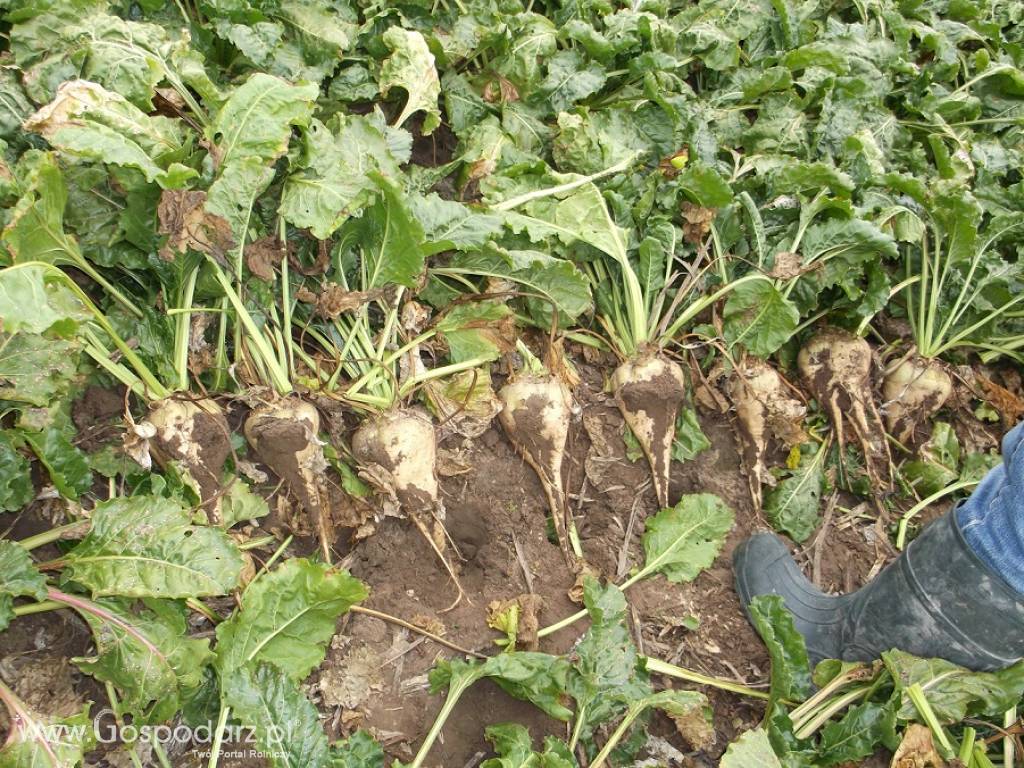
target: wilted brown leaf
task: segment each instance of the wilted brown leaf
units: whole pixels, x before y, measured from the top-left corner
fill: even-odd
[[[537,635],[540,627],[538,615],[543,603],[542,596],[535,594],[523,594],[509,600],[500,601],[496,600],[491,602],[487,608],[487,622],[489,626],[500,631],[507,631],[504,625],[505,617],[512,615],[516,617],[515,633],[516,637],[516,647],[521,650],[534,651],[538,649],[538,639]]]
[[[1012,392],[978,372],[975,379],[985,397],[986,401],[999,412],[1005,426],[1011,426],[1017,423],[1024,415],[1024,401]]]
[[[345,312],[355,310],[381,295],[383,291],[377,290],[367,292],[347,290],[338,283],[328,282],[322,286],[319,295],[306,287],[300,287],[294,295],[299,302],[315,304],[315,310],[318,315],[326,319],[333,319]]]
[[[519,91],[513,83],[499,75],[496,81],[492,80],[487,83],[483,90],[483,99],[489,103],[495,103],[497,102],[506,103],[518,101],[520,97]]]
[[[946,763],[935,749],[932,734],[929,728],[920,724],[914,723],[909,725],[904,734],[900,745],[893,757],[890,768],[946,768]]]
[[[431,317],[431,310],[425,305],[415,301],[410,301],[403,303],[400,314],[401,325],[403,329],[417,335],[421,333],[425,328]]]
[[[791,279],[800,275],[807,271],[803,266],[801,257],[799,253],[786,251],[782,251],[775,254],[774,264],[767,276],[777,279],[786,280]]]
[[[716,216],[716,210],[699,206],[689,202],[682,203],[683,235],[685,241],[692,244],[700,244],[710,231],[711,224]]]
[[[380,290],[367,292],[347,290],[338,283],[330,282],[324,285],[317,299],[317,313],[322,317],[329,319],[335,318],[341,314],[361,307],[381,294]]]
[[[267,282],[272,282],[275,277],[274,268],[281,263],[284,257],[284,250],[281,246],[280,242],[275,236],[265,236],[248,244],[245,248],[244,254],[247,268],[256,277]]]
[[[222,264],[226,263],[224,256],[235,245],[230,225],[225,218],[207,212],[204,207],[207,197],[205,192],[192,190],[163,190],[158,207],[159,233],[170,236],[160,251],[161,258],[171,262],[177,254],[183,254],[189,249],[209,255]]]
[[[678,732],[685,742],[694,750],[708,750],[716,744],[716,735],[714,729],[705,716],[703,707],[698,706],[690,710],[687,714],[680,716],[670,716]]]

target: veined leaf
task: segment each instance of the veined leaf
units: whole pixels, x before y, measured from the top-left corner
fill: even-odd
[[[402,192],[395,183],[378,174],[372,174],[381,192],[375,203],[366,209],[362,216],[347,223],[341,231],[341,248],[354,247],[361,250],[364,262],[365,280],[363,290],[370,290],[394,283],[413,288],[424,268],[426,251],[422,248],[423,232],[419,224],[411,215]]]
[[[330,236],[349,218],[357,215],[371,202],[380,187],[367,175],[373,170],[393,180],[402,177],[398,160],[392,155],[386,138],[372,117],[353,115],[340,122],[336,132],[314,119],[304,134],[304,150],[293,171],[285,182],[279,211],[285,219],[296,226],[310,229],[314,236],[324,240]]]
[[[46,337],[32,333],[22,333],[8,334],[0,332],[0,399],[44,407],[59,395],[65,393],[77,372],[80,346],[76,340]]]
[[[97,82],[122,95],[143,109],[151,109],[156,85],[171,72],[168,60],[174,48],[163,29],[157,25],[125,20],[105,12],[107,3],[76,1],[41,6],[26,19],[22,17],[12,31],[12,51],[19,66],[25,71],[29,94],[38,104],[52,99],[60,83],[79,77]]]
[[[55,422],[47,424],[39,431],[24,429],[22,435],[46,469],[50,479],[61,495],[74,500],[89,490],[92,484],[92,474],[85,457],[81,450],[71,442],[67,428]]]
[[[768,280],[756,280],[740,284],[730,292],[723,310],[723,330],[726,341],[731,345],[741,344],[753,354],[762,357],[767,357],[776,351],[793,336],[800,321],[800,311]]]
[[[389,29],[382,35],[382,40],[392,53],[383,63],[379,80],[381,93],[385,96],[396,86],[404,89],[408,95],[406,103],[400,115],[393,123],[397,126],[402,126],[410,116],[419,111],[425,112],[420,132],[427,136],[439,125],[441,120],[438,102],[440,95],[440,80],[435,67],[434,57],[421,33],[395,26]]]
[[[35,567],[27,551],[17,544],[8,540],[0,540],[0,631],[4,630],[14,616],[12,598],[21,596],[32,597],[40,601],[46,599],[46,588],[45,579]]]
[[[16,430],[0,430],[0,511],[16,511],[29,502],[34,495],[29,462],[17,449],[23,444],[20,436]]]
[[[276,768],[330,768],[331,762],[326,735],[320,723],[318,711],[298,687],[298,683],[280,669],[268,663],[233,668],[222,680],[223,703],[231,707],[234,718],[252,729],[256,747],[271,756],[269,762]]]
[[[21,82],[21,73],[16,67],[8,65],[0,65],[0,138],[10,141],[22,133],[22,124],[25,118],[32,113],[33,107],[26,95]]]
[[[494,246],[484,250],[455,254],[448,261],[431,268],[431,272],[439,276],[458,275],[506,280],[517,285],[524,294],[531,315],[539,325],[549,328],[553,309],[571,323],[593,306],[589,282],[573,263],[533,250],[504,250]]]
[[[501,230],[503,223],[498,215],[478,212],[466,205],[443,199],[435,193],[421,197],[413,197],[410,201],[410,208],[423,228],[429,252],[434,253],[451,250],[465,251],[483,246],[490,238]]]
[[[20,198],[11,212],[2,234],[2,241],[14,261],[41,261],[49,263],[78,263],[82,257],[77,241],[64,231],[64,211],[67,200],[67,192],[62,175],[52,153],[30,152],[23,156],[17,168],[19,178]],[[11,327],[5,325],[5,330],[12,331]],[[35,328],[39,333],[46,328]]]
[[[552,737],[546,737],[544,741],[543,752],[534,752],[529,731],[522,725],[514,723],[487,726],[485,736],[498,756],[484,761],[479,768],[575,768],[576,762],[566,744]]]
[[[572,674],[569,678],[568,691],[576,701],[577,719],[582,718],[582,726],[578,728],[582,738],[589,742],[596,728],[618,717],[636,701],[651,695],[653,691],[626,623],[626,602],[622,591],[613,584],[603,588],[593,577],[584,580],[584,602],[591,619],[591,627],[575,649]]]
[[[901,466],[900,471],[919,497],[923,498],[939,491],[955,482],[959,478],[960,448],[958,438],[950,425],[943,422],[934,422],[931,438],[919,450],[919,458],[908,461]]]
[[[753,598],[748,608],[752,622],[767,647],[771,661],[771,696],[773,703],[783,700],[800,701],[809,695],[812,685],[809,659],[803,637],[795,629],[792,616],[786,608],[782,598],[777,595],[764,595]]]
[[[731,189],[725,179],[713,168],[697,162],[688,164],[676,181],[694,201],[697,205],[707,208],[720,208],[729,204],[733,197]]]
[[[261,496],[253,492],[247,483],[240,478],[236,478],[221,498],[220,525],[224,528],[230,528],[239,522],[259,518],[269,514],[269,507],[266,500]]]
[[[680,462],[690,461],[712,446],[711,442],[702,429],[695,409],[689,405],[681,408],[676,421],[674,437],[671,452],[672,460]]]
[[[213,659],[208,640],[189,638],[186,613],[177,605],[163,601],[148,600],[144,609],[135,611],[124,601],[107,599],[94,602],[59,593],[54,597],[76,609],[92,629],[95,642],[94,656],[72,659],[82,671],[115,686],[120,695],[122,710],[143,722],[157,723],[165,721],[179,710],[182,692],[198,688],[203,683],[203,668]]]
[[[358,730],[348,738],[331,745],[331,758],[333,768],[385,768],[385,754],[382,748],[366,731]]]
[[[595,64],[587,62],[582,53],[574,48],[556,53],[547,59],[547,76],[539,85],[539,91],[549,102],[551,112],[556,114],[569,109],[578,102],[598,92],[605,84],[608,75],[603,69]]]
[[[272,177],[271,164],[287,151],[293,126],[302,127],[308,125],[319,88],[311,83],[293,85],[277,77],[258,72],[251,76],[227,98],[208,131],[208,138],[215,143],[214,155],[218,169],[217,177],[209,190],[207,210],[222,216],[232,223],[237,240],[241,240],[249,209],[255,199],[265,188]]]
[[[269,162],[283,155],[287,150],[292,126],[300,127],[308,124],[314,102],[319,92],[314,84],[293,85],[279,78],[256,72],[231,94],[217,115],[210,130],[210,138],[216,141],[217,161],[222,168],[241,158],[256,157]]]
[[[252,209],[257,200],[270,184],[275,174],[275,170],[259,157],[244,157],[233,162],[222,169],[220,174],[210,188],[205,205],[207,212],[223,218],[230,223],[233,239],[239,241],[249,222]]]
[[[222,677],[247,664],[268,661],[280,668],[293,680],[301,680],[323,661],[326,645],[334,634],[336,618],[367,596],[366,587],[346,571],[336,570],[309,560],[296,558],[288,561],[273,571],[261,576],[247,588],[242,598],[240,609],[229,619],[217,627],[217,665]]]
[[[784,768],[773,750],[766,733],[763,729],[758,728],[744,733],[728,747],[720,763],[720,768]]]
[[[94,596],[112,595],[139,597],[187,598],[227,594],[237,587],[243,563],[236,544],[220,529],[191,525],[189,512],[178,503],[167,498],[136,496],[102,502],[94,509],[92,529],[82,542],[67,554],[65,576],[91,590]]]
[[[896,706],[890,701],[882,703],[868,701],[853,707],[839,720],[827,723],[822,730],[819,748],[821,766],[855,763],[875,753],[880,743],[893,751],[899,745],[899,738],[896,733]]]
[[[573,713],[566,707],[566,688],[570,665],[564,658],[543,653],[529,652],[503,652],[482,662],[474,660],[464,661],[457,659],[442,661],[429,674],[431,691],[435,693],[445,688],[449,688],[449,695],[459,696],[473,683],[486,677],[491,679],[504,690],[515,698],[531,702],[552,717],[564,721],[569,719]]]
[[[820,502],[827,485],[821,446],[806,445],[801,448],[799,466],[788,470],[782,479],[765,494],[764,511],[767,519],[775,529],[786,534],[801,543],[808,539],[820,523]]]
[[[167,118],[149,116],[118,93],[112,92],[95,83],[84,80],[75,80],[61,84],[54,99],[29,118],[24,125],[26,129],[41,134],[52,146],[69,155],[137,169],[151,182],[155,181],[165,188],[180,188],[188,179],[199,175],[195,170],[174,162],[182,157],[184,136],[179,124]]]
[[[713,494],[687,494],[675,506],[662,510],[647,522],[643,540],[645,555],[644,571],[648,573],[662,573],[673,583],[690,582],[714,562],[734,522],[734,514],[720,498]]]
[[[455,306],[440,319],[437,325],[437,329],[448,343],[451,362],[455,363],[480,357],[484,357],[495,360],[513,344],[508,327],[512,311],[506,304],[496,301],[483,301],[462,304]]]
[[[997,715],[1016,705],[1024,694],[1024,661],[997,672],[974,672],[941,659],[922,659],[898,650],[882,653],[882,658],[895,683],[900,703],[897,715],[902,720],[918,719],[919,715],[906,691],[914,684],[920,684],[929,703],[939,720],[944,724],[956,723],[969,715]]]
[[[94,725],[90,717],[88,704],[79,712],[67,717],[51,717],[33,710],[0,681],[0,704],[5,705],[10,712],[10,730],[6,742],[0,746],[0,768],[74,768],[82,763],[85,753],[95,745]]]

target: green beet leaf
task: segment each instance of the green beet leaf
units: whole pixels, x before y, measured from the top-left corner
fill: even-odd
[[[943,724],[957,723],[969,715],[998,716],[1019,702],[1024,693],[1024,661],[997,672],[974,672],[940,659],[922,659],[901,651],[894,650],[882,654],[882,658],[894,681],[899,702],[898,717],[902,720],[918,719],[918,714],[906,690],[914,684],[919,684],[935,714]]]
[[[80,344],[75,340],[47,337],[39,334],[23,333],[8,334],[0,332],[0,399],[41,407],[47,406],[52,400],[66,393],[77,372]]]
[[[348,221],[340,232],[340,249],[355,248],[363,255],[365,275],[363,290],[370,290],[392,284],[414,287],[424,268],[426,252],[423,246],[423,229],[412,216],[403,193],[397,185],[380,174],[374,172],[372,176],[381,194],[374,204],[366,209],[361,217]]]
[[[567,747],[564,743],[550,736],[545,738],[542,752],[534,752],[530,734],[527,728],[517,723],[506,723],[488,726],[485,731],[485,736],[498,756],[484,761],[479,768],[575,768],[576,763]]]
[[[710,566],[718,555],[734,522],[734,514],[720,498],[713,494],[689,494],[683,496],[675,506],[664,509],[647,521],[643,542],[645,557],[644,574],[662,573],[673,583],[692,581],[702,571]]]
[[[393,26],[383,34],[382,40],[392,53],[382,64],[379,81],[381,93],[386,97],[394,86],[404,89],[407,94],[407,100],[399,117],[394,121],[394,125],[401,126],[414,114],[421,111],[425,113],[420,131],[427,136],[440,125],[441,117],[438,103],[441,89],[439,76],[435,67],[434,57],[421,33]]]
[[[829,721],[822,730],[818,750],[820,765],[825,766],[854,763],[872,755],[882,745],[894,751],[900,742],[896,732],[896,708],[891,702],[879,703],[869,701],[853,707],[838,721]]]
[[[0,631],[4,631],[13,617],[13,597],[31,597],[39,601],[46,599],[46,580],[36,569],[27,551],[17,544],[8,540],[0,540]]]
[[[200,688],[204,678],[203,668],[213,659],[208,640],[189,638],[186,612],[177,605],[166,601],[146,600],[144,608],[134,609],[127,601],[106,599],[93,602],[74,596],[57,594],[54,598],[76,609],[93,631],[95,650],[91,656],[73,659],[79,668],[104,683],[111,683],[118,692],[122,711],[143,722],[156,723],[165,722],[177,712],[181,705],[184,692]]]
[[[723,309],[723,329],[725,339],[731,346],[740,344],[753,354],[762,357],[768,357],[791,339],[799,323],[800,313],[788,298],[769,280],[757,280],[739,285],[731,291]]]
[[[150,182],[157,182],[164,188],[178,188],[198,173],[178,162],[184,155],[184,134],[181,124],[164,117],[151,117],[120,95],[90,81],[74,79],[59,86],[55,99],[26,120],[25,129],[41,134],[54,147],[67,155],[137,169]]]
[[[786,608],[783,599],[777,595],[763,595],[754,598],[750,603],[749,610],[752,622],[767,647],[771,661],[771,681],[770,694],[773,701],[778,702],[782,700],[801,701],[810,694],[812,687],[809,659],[803,637],[795,629],[792,616]]]
[[[331,745],[331,761],[332,768],[385,768],[386,757],[382,748],[366,731],[358,730],[349,737]]]
[[[252,491],[248,484],[240,478],[236,477],[221,497],[220,524],[225,530],[240,522],[260,518],[269,514],[269,507],[265,499]]]
[[[718,208],[728,205],[732,200],[732,191],[725,179],[713,168],[706,166],[699,162],[688,164],[676,181],[697,205],[707,208]]]
[[[272,572],[262,575],[246,589],[239,608],[232,617],[217,627],[217,667],[223,677],[236,668],[259,661],[268,661],[280,668],[293,680],[301,680],[323,661],[326,645],[334,634],[336,620],[352,606],[367,597],[366,587],[346,571],[339,570],[305,559],[290,559]]]
[[[58,423],[47,424],[41,431],[22,430],[22,435],[46,469],[50,479],[56,489],[65,497],[76,500],[91,488],[93,476],[85,456],[71,441],[68,434],[70,425],[63,426]]]
[[[920,498],[932,495],[959,479],[960,449],[959,441],[952,427],[944,422],[935,422],[930,439],[919,448],[919,458],[907,462],[902,466],[900,471]]]
[[[23,443],[20,434],[14,430],[0,430],[0,511],[18,511],[35,496],[30,473],[30,464],[23,454],[17,450]]]
[[[171,70],[169,62],[171,45],[164,30],[157,25],[125,20],[104,12],[107,3],[71,2],[44,6],[27,20],[22,19],[12,32],[14,43],[11,47],[16,61],[26,74],[25,81],[32,99],[40,104],[52,100],[60,83],[78,77],[99,83],[107,89],[117,92],[142,109],[151,110],[155,87]]]
[[[84,585],[96,596],[187,598],[227,594],[238,586],[243,560],[235,542],[219,529],[192,525],[189,511],[173,500],[152,496],[137,496],[98,503],[93,512],[93,526],[84,540],[66,555],[65,579]]]
[[[227,98],[207,132],[208,139],[216,144],[214,150],[218,163],[218,175],[209,190],[206,208],[209,212],[222,216],[230,222],[237,239],[242,236],[250,207],[257,196],[262,193],[273,176],[272,163],[287,151],[293,128],[307,126],[319,91],[316,85],[309,83],[294,85],[266,73],[254,73]]]
[[[241,158],[256,157],[269,162],[281,156],[287,151],[292,127],[308,125],[313,104],[319,90],[312,84],[292,85],[279,78],[256,72],[232,93],[218,113],[210,130],[210,138],[215,139],[219,163],[224,167]]]
[[[536,652],[505,652],[489,658],[482,662],[474,660],[464,661],[457,659],[442,661],[431,671],[429,677],[431,692],[436,693],[447,688],[449,700],[453,696],[460,697],[470,685],[484,678],[490,678],[508,693],[516,698],[530,702],[558,720],[568,720],[573,713],[566,706],[568,700],[566,689],[570,666],[564,658]]]
[[[386,136],[373,116],[350,116],[338,119],[330,128],[314,118],[304,133],[303,149],[284,185],[279,212],[290,224],[308,229],[316,238],[327,239],[349,218],[358,215],[373,199],[380,188],[368,174],[374,170],[393,180],[402,176],[399,161],[392,153]]]
[[[758,728],[744,733],[728,747],[719,764],[720,768],[784,768],[773,749],[766,733],[763,729]]]
[[[652,689],[626,623],[626,602],[622,591],[613,584],[603,588],[594,578],[587,578],[584,583],[584,602],[591,619],[591,627],[572,653],[573,671],[569,678],[568,691],[576,701],[577,731],[585,741],[589,741],[597,728],[621,715],[636,701],[651,696]]]
[[[547,76],[539,85],[539,92],[546,100],[552,113],[564,112],[578,102],[598,92],[605,84],[608,74],[596,64],[588,63],[578,50],[572,49],[554,54],[547,59]]]
[[[440,320],[437,325],[438,330],[448,344],[450,361],[456,363],[476,358],[495,360],[499,358],[507,345],[501,326],[508,324],[512,311],[506,304],[496,301],[480,301],[453,306]]]
[[[436,277],[452,276],[493,278],[513,282],[524,296],[530,314],[537,324],[546,328],[550,326],[552,311],[558,311],[559,317],[571,322],[590,309],[593,304],[588,280],[573,263],[533,250],[506,250],[494,246],[478,251],[454,254],[447,262],[431,267],[430,274]]]
[[[764,512],[767,519],[776,530],[785,533],[799,543],[808,539],[820,523],[820,505],[822,494],[827,490],[827,480],[824,468],[823,455],[818,454],[823,450],[818,446],[806,445],[801,448],[798,466],[784,471],[776,486],[767,491],[764,500]]]
[[[12,723],[6,742],[0,745],[0,768],[74,768],[82,763],[85,753],[95,746],[94,725],[90,717],[88,703],[81,711],[66,717],[56,717],[45,715],[32,709],[16,696],[7,686],[0,682],[0,704],[5,705],[10,716],[8,722]]]
[[[233,718],[252,730],[255,747],[269,755],[269,764],[275,768],[329,768],[332,764],[326,735],[320,723],[317,710],[300,689],[297,682],[276,666],[265,662],[234,668],[222,680],[222,694],[224,705],[231,707]]]
[[[490,238],[501,230],[503,220],[497,215],[477,212],[465,205],[444,199],[434,193],[424,196],[417,196],[410,199],[410,207],[415,217],[424,229],[427,248],[431,253],[453,250],[465,251],[483,246]]]

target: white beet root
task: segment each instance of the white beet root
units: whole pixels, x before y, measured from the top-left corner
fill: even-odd
[[[177,462],[185,468],[199,487],[201,500],[208,513],[215,519],[219,518],[217,501],[221,490],[221,476],[224,464],[230,452],[230,431],[222,409],[211,399],[181,399],[171,397],[152,403],[146,419],[156,428],[152,443],[157,461],[163,464],[173,461]]]
[[[395,496],[407,512],[435,511],[438,504],[439,491],[436,470],[436,440],[433,423],[427,413],[420,408],[392,410],[366,419],[355,432],[352,439],[352,451],[359,461],[378,465],[387,471],[393,480]]]
[[[903,359],[888,372],[883,380],[882,393],[884,400],[883,410],[887,427],[899,442],[906,444],[919,424],[934,415],[944,404],[952,393],[952,378],[939,361],[914,356]]]
[[[849,421],[864,453],[867,467],[873,479],[880,483],[880,476],[876,464],[881,463],[886,477],[891,474],[891,459],[883,425],[872,395],[871,378],[873,359],[871,347],[864,339],[844,330],[830,327],[820,331],[805,343],[798,356],[798,368],[812,394],[829,415],[841,446],[845,444],[844,422]]]
[[[422,408],[399,408],[366,418],[352,436],[352,452],[362,464],[379,466],[391,480],[395,496],[402,508],[412,520],[440,560],[454,583],[458,593],[454,602],[445,610],[451,610],[462,600],[464,593],[455,568],[447,553],[448,536],[441,522],[445,513],[439,499],[439,488],[436,470],[436,436],[433,423],[429,415]]]
[[[260,406],[254,409],[246,419],[243,430],[246,438],[263,464],[270,468],[286,485],[316,522],[325,556],[329,556],[331,536],[318,480],[327,467],[318,433],[320,426],[319,412],[313,405],[298,398],[293,397]]]
[[[801,425],[807,407],[794,397],[792,392],[776,369],[759,358],[747,357],[733,373],[727,384],[727,392],[735,408],[743,439],[741,448],[751,475],[751,490],[756,506],[760,509],[761,485],[773,480],[764,461],[769,442],[773,436],[789,446],[801,443],[806,437]]]
[[[571,418],[571,405],[569,392],[556,376],[528,374],[513,379],[499,391],[498,397],[504,407],[497,417],[509,439],[538,476],[545,491],[559,543],[570,567],[575,569],[576,561],[573,552],[572,524],[569,518],[562,478],[562,467]]]
[[[660,508],[669,507],[669,478],[672,443],[674,439],[676,418],[686,395],[686,382],[682,367],[660,354],[642,353],[617,367],[611,378],[615,400],[627,424],[635,435],[650,463],[656,494]]]

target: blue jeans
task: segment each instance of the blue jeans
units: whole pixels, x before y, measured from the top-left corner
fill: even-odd
[[[1024,440],[1024,421],[1015,427],[1004,437],[1002,445],[1003,463],[989,472],[966,501],[959,506],[956,512],[958,522],[968,546],[991,568],[1024,597],[1024,448],[1020,448]]]

